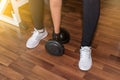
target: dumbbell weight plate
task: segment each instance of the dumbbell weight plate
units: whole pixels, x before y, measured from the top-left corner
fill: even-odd
[[[60,38],[62,39],[62,43],[64,44],[69,42],[70,38],[70,36],[69,32],[66,32],[68,31],[63,28],[61,28]]]
[[[48,40],[50,41],[46,42],[45,47],[48,53],[53,54],[51,55],[59,56],[63,55],[64,51],[64,49],[63,45],[58,42],[54,40]]]
[[[70,35],[68,31],[66,29],[62,28],[60,28],[60,35],[61,43],[64,44],[68,43],[70,39]],[[54,38],[54,33],[53,36]]]

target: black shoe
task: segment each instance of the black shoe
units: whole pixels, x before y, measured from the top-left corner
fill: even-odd
[[[69,34],[64,28],[60,28],[60,33],[59,34],[55,34],[54,31],[52,36],[53,38],[53,40],[55,40],[63,44],[68,43],[70,39],[70,35]]]

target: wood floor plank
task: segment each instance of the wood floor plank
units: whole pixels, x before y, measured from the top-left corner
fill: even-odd
[[[20,80],[24,79],[24,76],[9,68],[0,64],[0,73],[9,78],[13,80]]]

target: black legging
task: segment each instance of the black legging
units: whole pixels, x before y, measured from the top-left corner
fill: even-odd
[[[83,30],[82,39],[81,46],[91,46],[92,39],[94,35],[94,33],[96,29],[99,17],[100,13],[100,0],[83,0]]]
[[[100,13],[100,0],[83,0],[83,30],[82,39],[81,46],[91,46],[92,39],[97,26],[98,20]],[[44,10],[44,0],[29,0],[30,4],[30,8],[34,24],[35,28],[40,29],[44,28],[43,25],[43,16],[44,12],[43,14]]]

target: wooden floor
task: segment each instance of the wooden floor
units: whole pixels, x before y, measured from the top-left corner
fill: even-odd
[[[33,31],[33,24],[31,18],[30,12],[29,11],[28,4],[27,4],[20,8],[20,12],[23,22],[24,26],[19,27],[21,28],[17,28],[14,26],[0,21],[0,80],[120,80],[120,0],[102,0],[101,3],[101,14],[97,30],[95,37],[93,41],[93,51],[92,55],[93,59],[93,64],[92,69],[87,72],[80,71],[78,67],[79,55],[79,50],[81,38],[82,28],[82,16],[81,12],[82,6],[81,8],[82,3],[81,0],[66,0],[64,1],[63,1],[62,24],[61,26],[65,28],[70,32],[71,38],[70,42],[69,43],[64,45],[65,47],[65,54],[62,56],[58,57],[49,55],[45,50],[44,46],[46,41],[51,38],[52,28],[51,20],[50,17],[49,12],[46,8],[45,17],[45,25],[49,33],[49,34],[45,39],[40,42],[39,46],[33,49],[27,49],[25,46],[26,41],[29,37],[31,35],[31,31]]]

